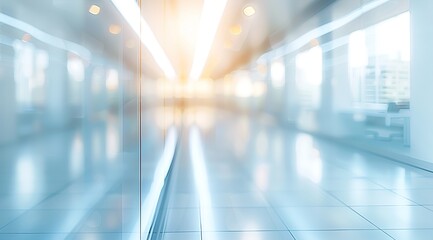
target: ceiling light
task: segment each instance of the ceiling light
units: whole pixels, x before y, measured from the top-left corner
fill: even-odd
[[[233,26],[230,29],[230,33],[233,35],[240,35],[242,33],[242,29],[241,25],[238,24]]]
[[[171,63],[152,31],[150,27],[145,20],[141,15],[139,6],[137,4],[134,0],[111,0],[114,5],[118,10],[132,29],[137,35],[140,39],[140,40],[149,51],[155,60],[158,65],[162,70],[167,78],[174,80],[176,77],[176,73]]]
[[[113,24],[109,26],[109,32],[114,35],[116,35],[120,33],[122,29],[121,28],[119,25]]]
[[[25,42],[29,42],[32,38],[32,37],[29,33],[25,33],[22,37],[22,41]]]
[[[91,5],[89,9],[89,13],[90,13],[94,15],[98,15],[100,12],[100,7],[96,5]]]
[[[244,8],[243,13],[248,17],[253,16],[256,12],[255,8],[252,6],[248,6]]]
[[[198,80],[201,76],[204,68],[216,34],[219,24],[220,20],[222,16],[228,0],[209,0],[204,2],[203,9],[201,15],[200,25],[198,39],[195,51],[194,59],[191,71],[189,77],[189,79],[193,81]]]

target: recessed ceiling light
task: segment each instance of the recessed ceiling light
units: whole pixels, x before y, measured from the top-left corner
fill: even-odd
[[[230,29],[230,33],[233,35],[240,35],[242,32],[242,26],[238,24],[233,26]]]
[[[22,41],[25,42],[29,42],[32,38],[32,37],[29,33],[25,33],[22,37]]]
[[[121,27],[119,25],[113,24],[109,26],[109,32],[112,34],[116,35],[120,33],[121,31]]]
[[[253,16],[256,12],[255,8],[252,6],[246,6],[243,11],[246,16],[248,17]]]
[[[96,5],[91,5],[89,9],[89,13],[90,13],[94,15],[98,15],[100,12],[100,7]]]
[[[137,35],[139,39],[145,46],[147,48],[158,65],[163,71],[168,79],[173,80],[177,79],[177,74],[172,65],[166,54],[159,43],[155,35],[150,27],[143,17],[140,14],[140,8],[135,0],[111,0],[111,1],[120,13],[131,28],[132,31]],[[142,218],[146,218],[146,216],[142,214]],[[136,228],[139,226],[137,224]]]

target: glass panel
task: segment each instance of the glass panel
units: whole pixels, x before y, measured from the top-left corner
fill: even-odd
[[[362,30],[354,32],[350,35],[349,42],[349,67],[350,79],[352,86],[353,101],[361,105],[370,103],[385,104],[393,102],[409,102],[410,90],[409,68],[410,64],[410,14],[407,12]],[[368,104],[363,106],[368,108]]]
[[[139,121],[139,60],[139,38],[134,33],[110,1],[65,1],[57,0],[28,1],[0,1],[0,217],[0,239],[17,239],[21,236],[30,239],[119,239],[133,237],[134,226],[140,220]]]

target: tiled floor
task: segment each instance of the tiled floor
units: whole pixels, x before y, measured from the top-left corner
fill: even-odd
[[[219,112],[215,127],[207,130],[192,124],[184,126],[180,152],[176,160],[171,189],[168,222],[164,239],[285,239],[308,240],[369,239],[382,240],[388,239],[415,240],[430,239],[433,232],[433,174],[354,149],[342,146],[314,137],[282,128],[259,120],[238,121],[233,115]]]
[[[223,111],[214,111],[212,116],[184,122],[179,146],[172,173],[167,206],[167,212],[163,238],[167,240],[231,240],[287,239],[291,240],[364,239],[431,240],[433,233],[433,174],[383,158],[278,126],[270,121],[262,121],[260,117],[231,114]],[[137,178],[130,173],[137,173],[138,165],[130,164],[128,158],[110,158],[110,149],[105,146],[109,127],[97,127],[84,137],[81,130],[53,134],[23,142],[18,146],[0,147],[0,239],[36,240],[41,239],[113,240],[124,239],[137,240],[132,233],[139,218],[138,204],[139,200]],[[145,130],[142,149],[145,157],[142,167],[142,198],[146,198],[158,163],[154,161],[162,152],[162,135],[151,124]],[[127,174],[121,175],[119,169],[123,169]],[[149,207],[143,204],[142,209]]]
[[[56,131],[51,131],[19,140],[14,143],[0,146],[0,240],[51,240],[74,239],[81,240],[100,239],[107,240],[129,239],[132,235],[133,228],[139,220],[139,185],[138,162],[134,151],[138,152],[138,141],[130,140],[137,145],[137,149],[128,149],[125,154],[121,155],[122,133],[119,119],[115,120],[110,117],[109,121],[96,121],[92,123],[82,123],[68,129]],[[148,121],[146,133],[142,140],[147,144],[142,149],[148,152],[144,158],[146,162],[143,166],[143,173],[154,170],[155,161],[150,161],[157,158],[161,151],[163,141],[159,140],[157,128]],[[143,196],[150,182],[143,177]],[[132,152],[132,158],[128,155],[127,151]]]

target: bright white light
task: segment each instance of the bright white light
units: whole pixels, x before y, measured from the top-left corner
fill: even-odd
[[[31,194],[35,192],[36,190],[37,183],[36,172],[36,168],[34,163],[35,161],[28,156],[22,156],[18,161],[16,167],[16,189],[19,194]]]
[[[189,137],[190,143],[190,151],[191,159],[193,167],[194,175],[194,179],[199,196],[202,231],[209,231],[214,229],[214,218],[212,208],[212,200],[209,189],[207,172],[206,170],[205,161],[202,142],[198,128],[194,126],[191,128]]]
[[[253,85],[250,79],[246,76],[242,76],[236,81],[236,85],[235,92],[236,96],[240,98],[248,98],[252,96],[253,92]]]
[[[317,46],[305,52],[299,53],[296,57],[296,79],[298,87],[302,88],[319,87],[322,82],[322,61],[323,63],[321,46]]]
[[[36,62],[35,63],[35,73],[34,84],[35,88],[37,86],[41,87],[45,85],[46,71],[48,67],[49,63],[49,57],[47,52],[43,50],[36,50],[35,55]]]
[[[270,171],[269,166],[267,163],[263,162],[261,163],[259,163],[255,169],[254,174],[254,179],[256,184],[259,188],[260,190],[264,191],[268,190],[269,185]]]
[[[387,55],[405,61],[410,61],[410,15],[409,11],[399,15],[382,22],[375,26],[375,36],[376,46],[375,50],[377,55]]]
[[[366,41],[365,31],[361,30],[360,31],[356,31],[350,34],[349,41],[349,61],[350,67],[355,68],[362,68],[368,65],[368,54],[367,50]]]
[[[193,81],[197,80],[200,78],[205,65],[214,40],[219,23],[224,11],[225,7],[227,3],[227,0],[205,0],[204,3],[201,18],[198,39],[197,46],[195,50],[194,60],[189,78]]]
[[[140,221],[141,223],[141,232],[145,234],[149,233],[151,226],[155,213],[161,192],[164,186],[165,180],[172,162],[174,155],[178,138],[177,129],[173,127],[168,130],[164,149],[161,157],[158,162],[153,178],[152,177],[153,181],[150,187],[149,194],[148,192],[147,196],[141,204],[142,208],[140,219],[137,221],[130,237],[130,240],[135,240],[139,239],[140,233]]]
[[[312,138],[308,135],[304,134],[300,134],[296,140],[296,160],[297,170],[299,174],[307,178],[315,183],[320,183],[322,178],[322,160],[319,152],[314,146],[314,142]]]
[[[252,93],[254,97],[261,97],[266,93],[267,89],[267,87],[265,83],[260,81],[255,81],[253,84],[253,93]]]
[[[118,89],[119,81],[119,74],[117,70],[115,69],[109,69],[107,72],[106,84],[106,88],[110,91],[115,91]]]
[[[275,61],[277,62],[272,63],[271,70],[271,79],[272,85],[276,88],[281,88],[284,86],[285,82],[285,67],[284,63],[280,61]]]
[[[158,65],[162,70],[168,79],[173,80],[176,78],[176,73],[173,67],[164,51],[157,40],[150,27],[140,13],[140,8],[134,0],[111,0],[114,5],[122,15],[126,21],[137,35],[149,51],[155,60]]]
[[[84,167],[84,148],[82,138],[79,134],[76,134],[73,139],[70,154],[70,159],[69,166],[70,172],[73,177],[78,177],[82,174]]]
[[[89,13],[90,13],[94,15],[98,15],[100,12],[100,7],[96,5],[91,5],[89,9]]]
[[[243,13],[248,17],[253,16],[256,12],[255,8],[252,6],[248,6],[244,8]]]
[[[106,154],[109,161],[112,161],[116,159],[119,153],[119,133],[117,130],[116,126],[114,124],[110,124],[107,126],[106,145]]]
[[[82,60],[76,57],[69,57],[67,63],[67,69],[69,77],[73,80],[78,82],[82,82],[84,80],[85,76],[85,68],[84,64]]]

